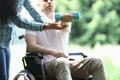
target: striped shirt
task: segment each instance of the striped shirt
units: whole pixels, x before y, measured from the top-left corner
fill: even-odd
[[[0,22],[0,46],[1,48],[5,48],[9,47],[10,42],[11,40],[12,32],[14,29],[15,25],[19,27],[20,28],[22,28],[35,31],[41,31],[43,30],[43,26],[47,21],[46,17],[43,17],[43,15],[40,15],[43,13],[40,14],[36,11],[38,10],[35,10],[30,1],[31,0],[18,0],[17,3],[17,17],[10,17],[10,19],[8,19],[7,24],[2,25]],[[31,20],[27,20],[26,18],[22,17],[22,15],[20,13],[22,9],[23,5],[24,6],[31,16],[32,16],[35,21]],[[35,22],[36,21],[38,22]],[[40,22],[42,23],[39,23]]]

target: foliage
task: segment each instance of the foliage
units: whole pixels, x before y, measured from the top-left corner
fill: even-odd
[[[120,36],[119,38],[120,32],[120,0],[67,0],[61,1],[63,0],[58,0],[57,3],[57,7],[56,12],[64,13],[67,12],[75,11],[79,11],[81,16],[81,19],[76,21],[74,19],[72,26],[72,30],[70,36],[70,41],[81,45],[89,45],[93,48],[96,43],[107,44],[107,43],[114,44],[120,44]]]

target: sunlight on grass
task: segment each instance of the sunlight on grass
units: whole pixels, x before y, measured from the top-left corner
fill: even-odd
[[[111,59],[112,58],[110,58],[107,56],[105,56],[103,60],[104,60],[105,66],[107,77],[108,80],[120,80],[120,74],[119,76],[120,72],[120,66],[115,66],[115,65]]]

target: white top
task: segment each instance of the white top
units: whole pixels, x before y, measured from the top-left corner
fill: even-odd
[[[43,46],[48,48],[57,50],[62,51],[65,53],[67,53],[68,43],[69,39],[69,34],[71,26],[71,22],[69,25],[70,25],[69,28],[69,30],[48,30],[38,31],[34,31],[26,30],[25,34],[26,33],[27,34],[31,34],[37,37],[37,41],[39,45]],[[44,62],[45,62],[55,59],[56,57],[49,55],[45,55],[43,56],[44,58]],[[67,55],[69,54],[65,54]]]

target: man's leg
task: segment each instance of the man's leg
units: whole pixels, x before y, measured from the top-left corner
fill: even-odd
[[[70,67],[68,60],[67,60],[64,58],[58,58],[58,59],[50,61],[44,64],[46,72],[47,72],[47,74],[53,77],[57,78],[57,80],[72,80],[71,76]]]
[[[91,75],[92,75],[93,80],[106,80],[106,78],[103,64],[101,60],[100,59],[92,58],[87,58],[89,59],[85,59],[79,62],[77,62],[71,63],[71,73],[73,78],[79,78],[77,79],[81,78],[85,78]]]

